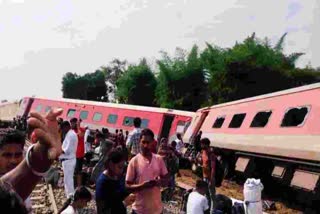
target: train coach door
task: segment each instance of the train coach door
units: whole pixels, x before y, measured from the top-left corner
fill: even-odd
[[[160,136],[158,136],[158,138],[159,140],[164,137],[167,138],[169,137],[169,135],[171,128],[172,123],[174,119],[174,115],[164,115],[164,117],[160,134]]]
[[[208,115],[209,113],[209,112],[207,109],[206,111],[202,111],[201,114],[200,119],[199,117],[198,121],[196,121],[195,127],[192,134],[191,139],[191,143],[196,135],[197,135],[201,128],[203,123]]]

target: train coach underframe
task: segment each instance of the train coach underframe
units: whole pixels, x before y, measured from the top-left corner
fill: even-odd
[[[294,159],[290,159],[283,157],[279,157],[260,154],[243,152],[220,148],[215,147],[214,149],[224,168],[224,179],[235,179],[239,184],[243,184],[246,178],[252,178],[261,179],[264,186],[264,191],[269,195],[281,195],[281,200],[295,201],[309,207],[314,206],[314,203],[320,199],[320,162],[309,162],[302,160]],[[201,165],[192,164],[192,171],[198,175],[201,171]]]

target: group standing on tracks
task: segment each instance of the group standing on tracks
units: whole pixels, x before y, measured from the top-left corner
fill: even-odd
[[[128,213],[125,205],[132,204],[132,213],[162,213],[162,204],[161,189],[169,187],[172,191],[175,187],[175,176],[179,171],[179,157],[184,146],[180,134],[177,135],[177,139],[169,143],[164,137],[159,143],[155,140],[153,131],[147,128],[141,129],[141,118],[134,118],[134,128],[125,138],[122,133],[112,134],[105,128],[102,133],[97,129],[95,134],[87,127],[81,127],[81,121],[74,117],[69,121],[64,121],[57,119],[62,111],[52,110],[44,117],[37,113],[31,113],[28,122],[28,128],[32,130],[33,142],[24,156],[25,135],[20,130],[9,128],[2,130],[0,142],[0,150],[1,189],[4,207],[19,211],[15,213],[28,213],[27,198],[41,177],[45,176],[52,163],[57,160],[62,164],[64,178],[63,180],[67,202],[60,213],[75,213],[82,208],[92,199],[90,191],[86,186],[95,187],[95,197],[98,213]],[[202,156],[205,176],[203,182],[198,181],[200,186],[204,184],[206,190],[204,194],[209,193],[204,199],[208,205],[202,207],[204,212],[208,210],[210,206],[214,209],[214,160],[214,153],[208,153],[208,139],[202,139],[201,144],[203,148]],[[188,213],[198,213],[201,200],[196,196],[191,196],[188,202]],[[83,177],[83,162],[87,171],[92,175],[88,182]],[[95,150],[98,150],[98,159],[95,159]],[[99,163],[103,164],[102,171]]]

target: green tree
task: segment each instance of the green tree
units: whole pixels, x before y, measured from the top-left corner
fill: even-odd
[[[241,43],[236,43],[231,49],[224,49],[208,44],[204,51],[200,54],[204,68],[208,71],[209,75],[208,85],[210,98],[207,104],[219,103],[253,96],[294,87],[293,79],[296,62],[303,53],[295,53],[288,55],[283,54],[283,46],[285,38],[287,34],[283,35],[274,47],[271,47],[268,39],[261,40],[255,37],[255,32]],[[308,78],[308,82],[312,81]]]
[[[63,76],[62,83],[62,87],[63,97],[66,98],[79,99],[83,100],[104,101],[108,101],[107,98],[108,98],[107,93],[107,86],[106,86],[104,73],[100,71],[97,71],[93,73],[88,73],[82,76],[76,75],[78,74],[68,72]]]
[[[202,65],[198,52],[198,47],[194,46],[188,54],[184,51],[178,48],[178,53],[176,53],[176,57],[172,59],[165,53],[163,53],[162,59],[158,61],[159,70],[158,83],[156,93],[157,100],[158,104],[162,107],[180,109],[184,110],[193,111],[199,109],[206,98],[206,87],[205,72]]]
[[[157,82],[155,77],[147,63],[145,59],[142,59],[138,65],[130,65],[121,77],[117,80],[116,84],[117,88],[116,95],[120,103],[124,103],[137,105],[150,106],[155,106],[155,91]]]

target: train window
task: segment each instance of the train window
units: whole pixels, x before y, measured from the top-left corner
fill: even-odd
[[[189,122],[186,122],[186,124],[184,128],[184,133],[185,133],[191,124],[191,121],[187,121]]]
[[[125,117],[123,121],[123,125],[126,126],[133,126],[133,122],[134,118],[132,117]]]
[[[262,112],[258,112],[253,119],[253,121],[251,123],[250,127],[265,127],[267,124],[272,113],[272,111],[266,111]]]
[[[176,133],[183,133],[185,126],[185,121],[180,121],[182,120],[178,121],[176,131]]]
[[[73,117],[75,114],[76,110],[74,109],[69,109],[67,115],[68,118]]]
[[[81,111],[80,114],[80,119],[84,120],[88,118],[88,111]]]
[[[38,112],[41,112],[42,108],[42,105],[40,103],[36,108],[37,113]]]
[[[149,120],[147,119],[142,119],[141,124],[141,128],[147,128],[149,123]]]
[[[241,126],[244,119],[246,115],[246,113],[243,113],[239,114],[235,114],[232,119],[229,125],[229,128],[239,128]]]
[[[52,108],[51,106],[47,106],[45,109],[45,111],[46,113],[50,111]]]
[[[107,123],[114,124],[117,122],[118,115],[113,114],[109,114],[108,116]]]
[[[96,112],[93,117],[93,121],[101,121],[102,117],[102,114],[97,112]]]
[[[281,127],[293,127],[302,125],[309,110],[308,107],[297,107],[295,108],[290,108],[285,114],[281,124]]]
[[[213,128],[221,128],[225,120],[225,116],[220,116],[218,117],[217,117],[212,127]]]

